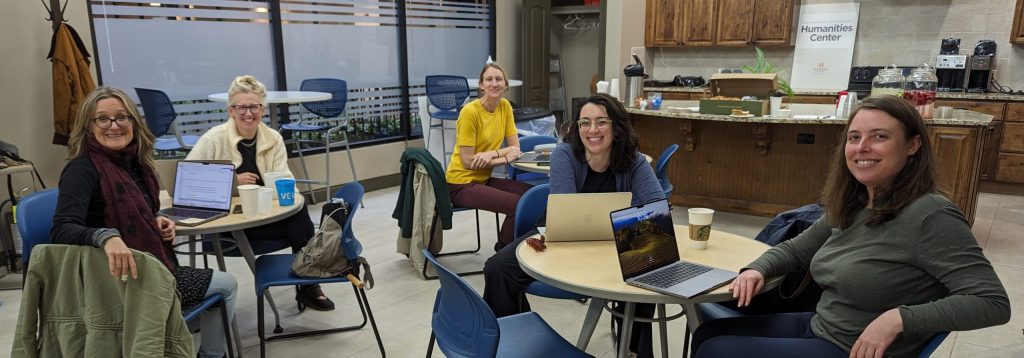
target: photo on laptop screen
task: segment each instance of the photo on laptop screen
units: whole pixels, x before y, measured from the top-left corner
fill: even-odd
[[[668,200],[660,200],[643,205],[620,210],[611,213],[611,218],[616,247],[618,252],[624,280],[637,276],[680,260]]]

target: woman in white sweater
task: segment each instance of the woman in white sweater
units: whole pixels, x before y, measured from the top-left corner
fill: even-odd
[[[238,184],[274,185],[263,182],[263,176],[269,172],[282,172],[288,177],[292,176],[287,164],[287,155],[282,136],[261,121],[266,109],[266,87],[251,75],[236,77],[229,88],[228,119],[225,123],[212,128],[202,136],[187,156],[187,160],[229,160],[234,164]],[[245,230],[246,235],[257,252],[270,252],[282,249],[287,245],[291,247],[293,252],[298,252],[315,233],[307,208],[303,206],[299,212],[281,221]],[[315,310],[334,310],[334,303],[326,297],[318,285],[300,286],[296,300]]]

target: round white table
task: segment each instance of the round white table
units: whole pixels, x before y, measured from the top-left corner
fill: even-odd
[[[285,104],[322,101],[331,99],[333,94],[326,92],[300,91],[268,91],[265,100],[271,106],[278,104]],[[228,103],[229,99],[228,93],[216,93],[208,95],[209,101]],[[275,108],[268,108],[271,120],[270,126],[273,128],[278,128],[278,120]]]
[[[515,168],[527,172],[545,174],[550,174],[550,162],[544,164],[533,162],[512,162],[510,165]],[[651,156],[644,154],[645,159],[648,163],[652,163],[653,159]]]
[[[480,80],[477,78],[467,78],[468,85],[471,90],[478,89]],[[523,81],[521,80],[510,79],[508,82],[508,87],[518,87],[523,85]]]
[[[733,299],[727,285],[688,299],[666,295],[626,284],[623,279],[613,241],[584,241],[580,242],[548,242],[546,251],[537,252],[528,245],[521,244],[516,251],[520,266],[529,276],[554,287],[592,297],[577,344],[578,348],[585,349],[594,331],[602,309],[609,300],[624,301],[626,305],[622,327],[632,327],[635,303],[676,304],[685,305],[688,328],[694,331],[699,323],[699,316],[696,311],[696,303],[729,301]],[[680,259],[737,272],[769,249],[768,245],[755,240],[712,229],[706,250],[691,250],[688,245],[688,225],[674,225]],[[624,329],[620,339],[620,347],[628,347],[630,329]],[[781,281],[781,277],[767,280],[764,290],[772,289]],[[619,351],[619,357],[625,357],[625,348]]]
[[[249,217],[243,214],[230,213],[226,216],[195,226],[176,225],[176,236],[188,236],[190,249],[195,243],[195,237],[204,234],[215,234],[229,231],[236,242],[239,251],[251,270],[255,275],[255,253],[244,231],[246,229],[252,228],[279,221],[295,214],[302,208],[305,203],[304,196],[296,191],[294,205],[281,207],[278,200],[273,200],[272,211],[268,214]],[[219,235],[214,235],[212,242],[220,271],[227,271],[221,243]],[[275,315],[275,323],[279,326],[279,315],[272,297],[268,291],[266,296]],[[166,191],[161,191],[161,208],[170,207],[171,199]],[[231,209],[235,207],[241,203],[239,197],[232,197]],[[240,347],[238,331],[235,326],[236,345]],[[190,266],[195,266],[194,255],[190,259]]]

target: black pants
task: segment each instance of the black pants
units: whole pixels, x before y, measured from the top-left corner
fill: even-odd
[[[504,247],[486,261],[484,268],[484,276],[485,284],[483,297],[497,317],[503,317],[531,310],[525,295],[525,288],[535,280],[522,270],[516,257],[515,251],[521,242],[537,232],[534,230],[518,238],[511,244]],[[637,353],[639,357],[652,357],[652,325],[648,323],[634,323],[630,344],[630,351]],[[649,304],[636,304],[636,317],[650,318],[654,316],[655,305]],[[617,319],[618,324],[621,328],[621,320]],[[625,307],[618,303],[617,307]]]
[[[805,312],[717,319],[705,322],[693,334],[692,347],[695,357],[706,358],[749,356],[786,358],[791,357],[846,357],[850,354],[829,341],[815,336],[811,329],[810,322],[815,313]]]
[[[311,238],[316,233],[307,208],[304,204],[301,209],[291,216],[275,222],[244,230],[245,234],[251,245],[255,254],[259,255],[280,250],[287,247],[291,248],[293,253],[297,253]],[[224,256],[241,256],[236,249],[226,252]],[[222,237],[232,238],[231,233],[221,233]]]

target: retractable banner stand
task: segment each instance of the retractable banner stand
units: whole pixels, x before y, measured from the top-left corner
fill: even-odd
[[[795,90],[843,90],[847,88],[859,17],[859,3],[854,3],[837,4],[804,5],[800,7],[800,13],[792,72],[791,87]]]

